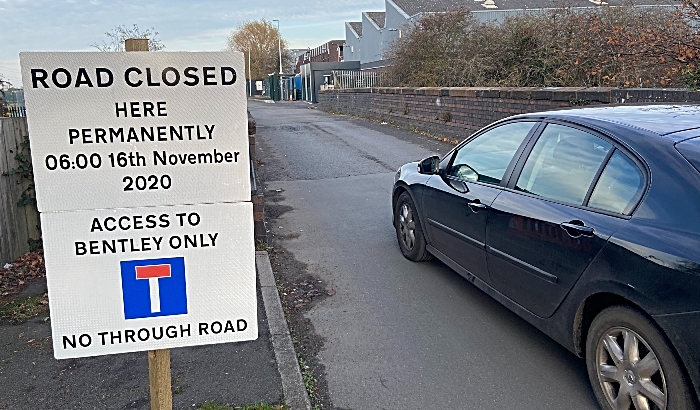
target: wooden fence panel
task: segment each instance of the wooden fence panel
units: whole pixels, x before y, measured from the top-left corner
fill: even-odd
[[[23,212],[26,219],[26,225],[27,239],[37,239],[41,238],[40,227],[40,218],[35,206],[30,205],[19,208]],[[24,143],[28,135],[28,128],[26,118],[26,116],[19,119],[16,123],[17,127],[14,132],[15,142],[18,147],[23,143]],[[17,191],[15,191],[16,200],[19,201],[21,194],[35,181],[24,179],[20,183],[21,185]],[[25,151],[29,156],[29,150]]]
[[[9,260],[14,253],[12,247],[13,235],[9,224],[10,218],[7,211],[7,205],[10,200],[9,198],[12,185],[9,178],[1,176],[10,169],[8,161],[8,145],[5,136],[5,125],[9,126],[9,121],[0,117],[0,263],[3,264]]]
[[[38,231],[38,215],[34,207],[30,206],[18,207],[17,205],[23,192],[31,182],[22,180],[20,175],[0,176],[0,264],[4,264],[13,260],[29,250],[28,238],[38,239],[40,235]],[[0,118],[0,174],[4,174],[18,166],[15,155],[23,149],[21,145],[27,135],[27,129],[26,118]]]

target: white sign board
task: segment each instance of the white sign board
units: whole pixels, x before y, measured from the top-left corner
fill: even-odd
[[[256,285],[245,88],[242,75],[244,69],[242,53],[132,53],[21,53],[21,60],[37,198],[41,216],[55,358],[59,359],[257,339]]]
[[[248,145],[243,54],[231,52],[201,53],[20,53],[24,87],[39,212],[68,210],[246,201],[250,201],[250,166]]]
[[[252,203],[216,204],[42,213],[42,224],[45,234],[44,246],[55,357],[59,359],[257,339],[256,289],[252,211]]]

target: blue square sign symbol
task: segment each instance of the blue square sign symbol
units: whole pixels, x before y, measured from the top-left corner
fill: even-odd
[[[132,319],[187,314],[187,301],[185,271],[184,257],[124,261],[120,261],[121,271],[122,289],[125,319]]]

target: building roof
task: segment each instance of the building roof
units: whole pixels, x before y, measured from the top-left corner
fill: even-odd
[[[347,22],[347,23],[349,26],[355,33],[359,37],[363,36],[362,35],[362,22]]]
[[[384,12],[365,12],[369,19],[373,21],[379,28],[384,28],[385,24],[385,19],[386,13]]]
[[[496,9],[489,7],[485,7],[485,1],[473,0],[392,0],[395,5],[409,16],[413,16],[421,13],[442,12],[453,10],[461,7],[470,11],[503,10],[558,8],[562,6],[562,0],[494,0]],[[680,2],[672,0],[635,0],[631,1],[625,0],[604,0],[602,4],[613,6],[636,5],[671,5],[678,6]],[[601,4],[599,0],[567,0],[565,4],[568,7],[593,7]]]
[[[288,50],[293,57],[296,58],[299,56],[304,54],[307,50],[307,48],[299,48],[297,49],[288,49]]]
[[[443,12],[455,9],[461,7],[468,9],[472,9],[474,5],[479,5],[479,3],[475,4],[475,0],[393,0],[393,2],[397,7],[403,11],[409,16],[413,16],[417,14],[428,12]]]

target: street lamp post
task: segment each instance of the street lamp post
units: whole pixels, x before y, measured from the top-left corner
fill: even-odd
[[[251,48],[252,48],[249,44],[248,57],[248,69],[249,89],[249,96],[253,97],[252,96],[252,90],[253,82],[252,84],[251,63]]]
[[[279,26],[281,21],[277,20],[271,20],[277,22],[278,45],[279,59],[279,89],[280,93],[279,97],[281,101],[283,99],[282,92],[283,88],[282,83],[282,65],[281,44],[281,35]]]
[[[305,101],[310,101],[309,97],[310,81],[310,75],[307,79],[307,75],[309,74],[309,70],[305,69],[304,79],[305,81],[304,89],[305,95]],[[304,68],[308,64],[310,69],[311,57],[311,51],[308,47],[305,53],[305,57],[304,59],[305,63]]]
[[[279,20],[272,20],[273,22],[277,22],[277,26],[278,32],[277,31],[278,37],[278,43],[279,61],[279,74],[282,74],[282,64],[281,45],[281,35],[279,26],[280,22]]]

